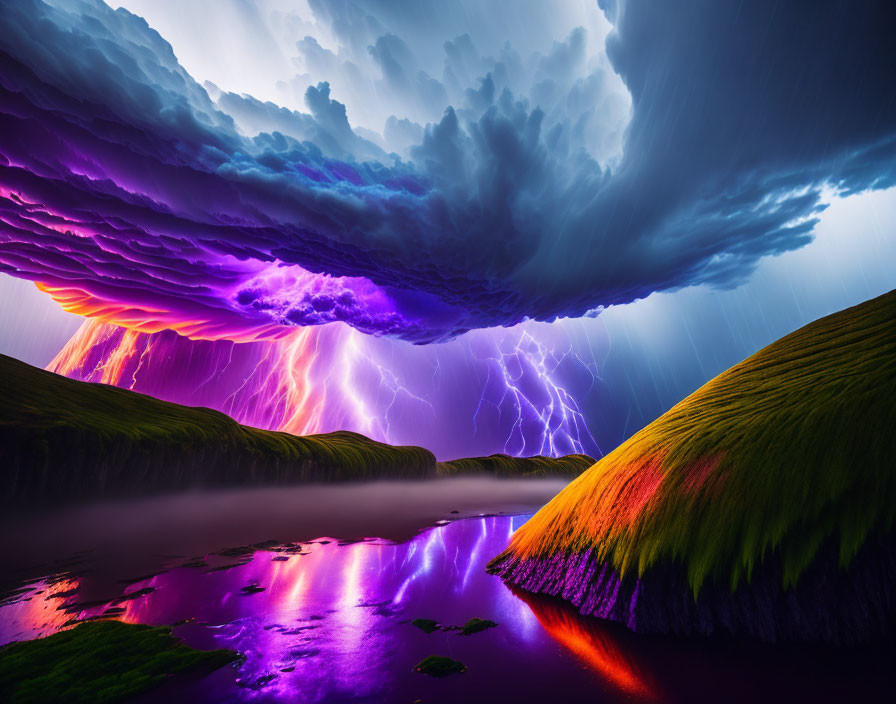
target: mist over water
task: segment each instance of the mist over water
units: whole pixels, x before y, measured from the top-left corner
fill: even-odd
[[[120,588],[117,580],[130,578],[159,569],[171,557],[201,555],[234,546],[268,541],[304,541],[326,537],[337,540],[376,538],[398,542],[407,541],[424,528],[442,520],[488,513],[524,513],[536,510],[566,485],[565,480],[506,480],[480,477],[472,478],[355,483],[177,493],[139,500],[106,501],[69,508],[7,515],[0,519],[0,564],[5,578],[40,576],[41,570],[89,551],[93,563],[91,579],[102,592]]]

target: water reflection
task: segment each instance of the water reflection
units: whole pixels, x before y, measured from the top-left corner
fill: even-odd
[[[481,643],[499,637],[489,633],[466,638],[453,631],[427,635],[407,623],[417,617],[434,618],[445,625],[459,625],[476,615],[497,621],[517,646],[545,638],[531,610],[496,578],[485,573],[485,563],[506,545],[510,535],[527,517],[492,516],[474,520],[461,520],[434,528],[403,544],[380,540],[342,542],[326,539],[303,544],[256,551],[245,564],[234,563],[234,557],[207,555],[202,567],[177,567],[126,588],[126,594],[147,591],[141,598],[120,601],[118,618],[130,622],[166,624],[188,621],[177,630],[189,643],[202,647],[230,647],[247,656],[231,694],[246,699],[318,702],[342,697],[362,700],[396,688],[395,675],[407,680],[414,664],[440,645],[458,656],[475,657]],[[79,606],[78,579],[43,586],[42,592],[1,610],[0,637],[4,641],[50,634],[74,618],[97,618],[107,611],[109,604]],[[59,600],[57,592],[71,593]]]
[[[90,563],[29,583],[0,608],[0,642],[49,634],[82,619],[112,616],[132,623],[177,624],[175,632],[196,648],[227,647],[243,652],[247,661],[237,670],[224,670],[197,682],[179,682],[145,701],[191,702],[380,702],[384,701],[469,702],[519,701],[686,702],[827,700],[832,697],[871,700],[888,685],[892,652],[832,651],[647,638],[575,613],[567,604],[511,590],[484,570],[487,561],[505,547],[512,533],[528,516],[486,516],[439,525],[408,541],[327,539],[223,551],[202,556],[180,557],[159,574],[120,587],[117,598],[92,598]],[[473,616],[495,620],[500,626],[466,638],[453,629],[426,634],[409,623],[416,618],[431,618],[445,625],[461,625]],[[411,671],[419,660],[434,653],[463,661],[468,671],[441,681]]]
[[[660,698],[657,687],[648,668],[641,663],[636,653],[625,647],[617,628],[590,618],[583,618],[566,605],[551,599],[530,594],[514,589],[514,593],[527,603],[535,616],[550,636],[580,658],[623,692],[638,698],[654,700]]]

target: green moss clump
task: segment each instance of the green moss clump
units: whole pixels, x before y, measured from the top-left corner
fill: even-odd
[[[431,619],[417,618],[412,621],[411,624],[428,634],[433,632],[439,629],[440,625],[437,621]]]
[[[237,652],[226,650],[201,651],[191,648],[172,635],[170,628],[127,624],[116,621],[85,622],[73,629],[36,640],[12,643],[0,650],[0,700],[13,704],[109,704],[122,701],[159,686],[171,675],[190,672],[207,673],[242,658]]]
[[[435,677],[443,677],[452,674],[465,672],[467,667],[460,662],[447,657],[433,655],[424,659],[417,664],[414,669],[417,672]]]
[[[496,622],[486,619],[474,618],[469,619],[462,627],[461,630],[461,635],[471,635],[498,626]]]

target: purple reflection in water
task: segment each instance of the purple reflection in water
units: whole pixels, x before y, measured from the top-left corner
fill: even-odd
[[[892,651],[849,651],[638,636],[592,618],[582,618],[564,603],[508,590],[500,580],[484,572],[487,561],[505,547],[511,534],[528,516],[486,516],[437,525],[406,542],[317,540],[177,559],[168,570],[123,587],[124,598],[94,600],[90,581],[100,564],[87,561],[26,585],[28,589],[0,607],[0,642],[55,633],[73,619],[110,615],[133,623],[178,624],[174,632],[196,648],[228,647],[244,654],[246,661],[237,669],[226,668],[199,680],[176,680],[138,702],[196,703],[253,702],[547,702],[765,702],[873,700],[890,686]],[[495,620],[500,626],[465,638],[455,629],[426,634],[409,623],[416,618],[433,619],[444,625],[461,625],[473,616]],[[413,665],[428,655],[447,655],[467,665],[466,673],[436,680],[413,672]]]
[[[214,572],[188,568],[174,569],[147,582],[157,589],[127,609],[127,619],[140,622],[173,623],[188,617],[207,625],[182,629],[189,641],[202,645],[233,648],[247,656],[239,674],[243,698],[257,698],[262,691],[266,700],[317,701],[335,697],[371,697],[394,688],[394,676],[408,674],[415,663],[445,642],[458,658],[473,638],[463,638],[455,632],[428,636],[406,622],[418,617],[434,618],[446,624],[461,624],[475,615],[511,625],[515,638],[529,639],[540,629],[530,610],[495,578],[484,573],[485,562],[505,546],[511,532],[523,518],[496,517],[473,521],[461,521],[428,531],[417,539],[402,544],[368,541],[342,545],[336,542],[309,544],[301,556],[258,551],[248,565]],[[411,653],[403,641],[423,640],[419,652]],[[242,589],[253,584],[265,590],[247,595]]]
[[[556,660],[565,661],[578,691],[594,689],[596,677],[584,671],[574,658],[559,650],[524,601],[513,595],[499,579],[484,572],[487,561],[505,547],[513,530],[529,516],[490,516],[439,525],[404,543],[375,540],[350,542],[322,539],[288,549],[257,550],[249,557],[207,556],[205,567],[176,567],[126,588],[127,593],[152,588],[150,593],[111,607],[125,609],[117,617],[129,622],[169,624],[190,620],[175,631],[196,648],[227,647],[243,653],[247,659],[237,672],[223,671],[198,684],[165,694],[169,700],[222,702],[232,700],[317,702],[390,700],[394,697],[440,701],[490,681],[496,675],[510,676],[519,655],[539,662],[547,646]],[[77,579],[66,579],[54,584],[40,584],[45,592],[0,610],[0,637],[4,640],[50,634],[64,625],[67,619],[100,616],[110,604],[80,609],[78,593],[53,599],[53,593],[65,595],[77,586]],[[468,674],[450,680],[433,680],[412,672],[414,664],[430,654],[448,655],[469,664]],[[474,616],[498,621],[499,627],[466,638],[454,630],[426,634],[408,623],[415,618],[432,618],[445,625],[461,625]],[[497,649],[507,654],[506,662],[484,664]],[[71,613],[54,610],[68,603]],[[252,584],[265,590],[246,593]]]

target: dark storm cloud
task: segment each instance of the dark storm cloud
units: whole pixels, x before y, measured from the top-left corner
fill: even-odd
[[[632,94],[632,111],[622,160],[609,183],[585,207],[574,224],[552,241],[544,240],[522,278],[531,286],[548,283],[538,261],[575,248],[580,258],[569,263],[564,299],[584,290],[604,304],[622,302],[657,291],[702,282],[731,287],[745,280],[760,257],[799,247],[810,239],[826,184],[844,193],[894,185],[896,174],[896,93],[890,87],[896,55],[893,14],[886,3],[827,3],[717,2],[655,3],[637,0],[602,4],[615,27],[607,42],[608,55]],[[613,262],[594,276],[599,261]]]
[[[614,26],[607,53],[631,94],[632,112],[621,158],[600,165],[593,155],[612,151],[601,139],[612,97],[612,74],[588,61],[585,29],[575,31],[543,53],[522,58],[511,45],[485,57],[466,33],[442,44],[444,72],[441,82],[415,66],[433,22],[421,14],[415,37],[391,7],[344,2],[316,8],[341,36],[354,37],[381,70],[380,89],[417,108],[452,99],[441,118],[425,127],[396,110],[383,138],[411,158],[403,161],[352,129],[350,116],[324,79],[305,88],[306,114],[210,88],[211,96],[178,65],[170,46],[138,17],[85,0],[53,6],[30,0],[3,6],[0,75],[0,269],[44,283],[84,312],[129,321],[148,318],[191,335],[245,338],[277,334],[289,326],[342,320],[367,332],[425,342],[446,339],[472,328],[572,315],[699,282],[731,287],[747,278],[761,257],[800,247],[810,239],[825,186],[844,193],[893,185],[896,175],[896,96],[890,88],[894,30],[885,4],[655,3],[639,1],[605,4]],[[354,66],[308,38],[299,47],[330,71]]]

